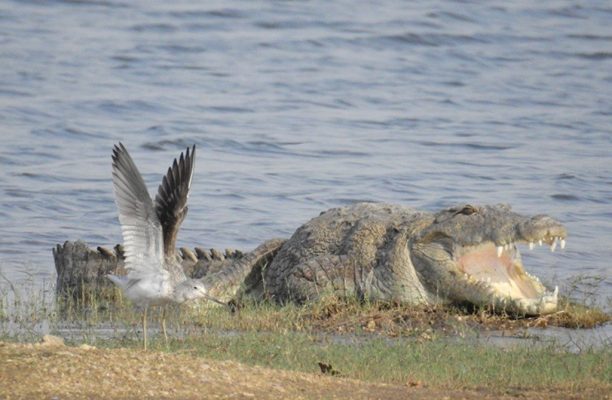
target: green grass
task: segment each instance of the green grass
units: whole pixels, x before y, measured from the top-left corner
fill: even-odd
[[[180,340],[171,340],[168,346],[159,338],[151,344],[153,349],[175,353],[185,353],[217,360],[233,360],[252,365],[314,373],[320,373],[319,362],[331,365],[341,376],[370,381],[401,384],[417,381],[436,387],[487,387],[505,391],[518,388],[547,389],[553,388],[577,390],[612,385],[612,352],[610,348],[583,351],[579,354],[572,354],[553,344],[542,347],[521,345],[506,349],[470,342],[452,342],[445,340],[422,341],[407,339],[370,338],[362,339],[341,338],[292,332],[278,333],[250,331],[237,334],[202,333]],[[140,342],[132,341],[128,345],[139,346]],[[118,343],[106,343],[112,347]]]

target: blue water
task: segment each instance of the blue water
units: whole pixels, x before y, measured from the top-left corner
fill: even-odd
[[[363,199],[400,203],[433,211],[457,203],[511,203],[515,210],[528,214],[547,213],[563,221],[569,229],[568,247],[564,252],[523,251],[525,266],[549,284],[564,283],[578,275],[603,277],[598,296],[609,303],[612,293],[612,12],[610,2],[473,2],[387,1],[375,3],[348,1],[275,2],[59,1],[0,1],[0,272],[14,282],[29,279],[53,281],[52,245],[81,237],[93,245],[113,245],[121,241],[110,177],[110,155],[113,144],[121,140],[129,149],[153,192],[173,158],[193,142],[199,146],[189,214],[179,238],[180,245],[248,249],[271,237],[288,237],[298,226],[325,209]]]

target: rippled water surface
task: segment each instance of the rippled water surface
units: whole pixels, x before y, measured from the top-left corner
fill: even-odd
[[[121,241],[110,177],[110,155],[113,144],[121,140],[130,151],[153,192],[173,158],[193,142],[199,147],[189,214],[178,241],[189,246],[252,248],[265,239],[288,236],[301,224],[327,208],[364,200],[400,203],[431,210],[463,202],[512,204],[515,210],[528,214],[547,213],[565,222],[570,232],[567,250],[550,255],[547,250],[523,251],[526,266],[550,284],[583,274],[604,277],[602,298],[612,295],[612,5],[604,2],[470,2],[298,2],[34,1],[0,1],[0,271],[11,280],[54,280],[51,246],[64,240],[82,238],[94,245],[112,245]]]

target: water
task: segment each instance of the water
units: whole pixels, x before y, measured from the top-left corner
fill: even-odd
[[[565,252],[523,251],[526,267],[552,285],[578,275],[603,277],[598,297],[605,303],[612,295],[612,23],[611,3],[594,1],[582,6],[568,1],[538,2],[377,2],[308,2],[4,1],[0,2],[0,271],[16,284],[24,280],[53,281],[52,245],[80,237],[93,245],[113,245],[121,241],[110,177],[110,155],[113,144],[121,140],[130,150],[151,190],[155,190],[172,159],[193,142],[199,147],[189,213],[179,239],[180,245],[248,249],[271,237],[288,237],[298,226],[325,209],[362,199],[400,203],[431,210],[463,202],[512,204],[515,210],[528,214],[547,213],[565,222],[570,232]]]

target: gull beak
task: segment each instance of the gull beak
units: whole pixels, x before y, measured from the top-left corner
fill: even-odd
[[[208,300],[223,306],[229,307],[229,305],[228,304],[221,301],[210,296],[206,295],[204,295],[204,298]]]

